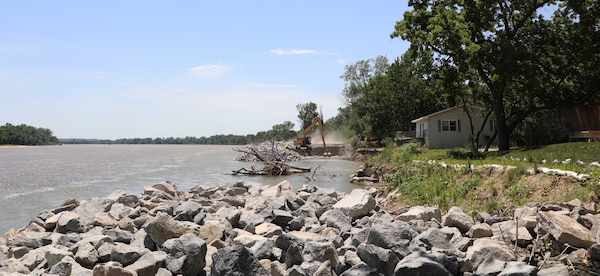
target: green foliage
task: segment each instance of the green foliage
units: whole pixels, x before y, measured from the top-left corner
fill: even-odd
[[[397,59],[391,64],[387,64],[387,58],[380,57],[376,60],[359,61],[355,64],[346,66],[346,72],[342,77],[346,83],[343,95],[347,105],[342,111],[351,134],[361,138],[370,135],[376,135],[382,138],[388,137],[394,138],[397,130],[410,130],[415,128],[411,120],[434,112],[446,106],[438,95],[439,88],[438,83],[432,76],[436,71],[431,55],[423,54],[416,55],[412,52],[406,52],[401,59]]]
[[[7,124],[0,126],[0,145],[4,144],[17,145],[48,145],[59,144],[58,139],[53,135],[51,130],[43,128],[38,128],[31,126],[23,124],[15,126],[9,123],[5,123]]]
[[[314,102],[310,102],[308,103],[302,104],[298,104],[296,107],[298,111],[298,117],[300,124],[300,131],[303,131],[308,128],[319,114],[317,111],[317,104],[313,103]]]
[[[411,43],[411,49],[419,53],[434,52],[436,62],[439,66],[445,89],[441,90],[448,97],[459,101],[483,106],[494,113],[496,125],[499,150],[503,152],[510,150],[510,135],[524,119],[537,110],[549,109],[564,104],[575,104],[585,102],[598,96],[600,84],[600,70],[597,65],[600,60],[597,50],[600,45],[598,30],[600,23],[600,5],[598,1],[556,1],[552,0],[530,1],[513,0],[505,1],[433,1],[417,0],[408,2],[414,8],[404,13],[402,20],[397,22],[392,37],[398,37]],[[544,9],[557,10],[551,17],[544,16]]]

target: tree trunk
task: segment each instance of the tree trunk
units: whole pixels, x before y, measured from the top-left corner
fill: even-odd
[[[506,122],[506,115],[504,107],[503,98],[503,88],[498,88],[498,91],[492,91],[493,97],[493,106],[496,122],[496,129],[498,141],[498,147],[500,153],[510,151],[510,134],[509,129]]]

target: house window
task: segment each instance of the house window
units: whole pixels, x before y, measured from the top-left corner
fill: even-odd
[[[440,120],[440,131],[443,132],[456,132],[460,131],[459,122],[459,120]]]

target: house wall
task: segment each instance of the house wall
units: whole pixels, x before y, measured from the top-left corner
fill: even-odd
[[[562,120],[570,131],[579,131],[596,130],[600,130],[600,103],[596,103],[590,106],[586,106],[566,107],[560,109],[560,113]]]
[[[429,148],[445,148],[464,147],[469,145],[468,138],[471,132],[470,123],[467,114],[460,109],[456,108],[442,113],[430,116],[427,120],[428,127],[426,143]],[[440,120],[456,120],[458,123],[458,131],[453,131],[445,132],[440,130],[439,123]],[[490,137],[494,133],[490,128],[489,119],[479,140],[480,145],[484,145],[487,141],[484,137]],[[476,133],[484,120],[478,116],[476,112],[471,112],[472,120],[473,118],[474,133]]]

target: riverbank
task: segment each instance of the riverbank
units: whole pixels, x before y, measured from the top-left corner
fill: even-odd
[[[480,212],[474,219],[457,206],[444,213],[436,207],[415,206],[391,213],[385,209],[387,198],[378,198],[376,189],[355,189],[346,194],[332,189],[306,185],[297,190],[284,181],[275,185],[242,182],[212,186],[197,185],[188,191],[179,191],[173,183],[165,182],[145,187],[140,195],[116,191],[107,197],[84,200],[68,200],[60,206],[42,211],[22,230],[7,232],[5,243],[0,246],[0,273],[40,275],[44,273],[63,275],[82,275],[114,273],[121,275],[219,275],[236,271],[256,275],[405,275],[428,272],[437,275],[517,275],[587,275],[591,272],[599,272],[591,265],[600,258],[600,245],[596,243],[600,225],[600,215],[588,209],[579,201],[525,205],[514,210],[515,217],[499,217]]]

